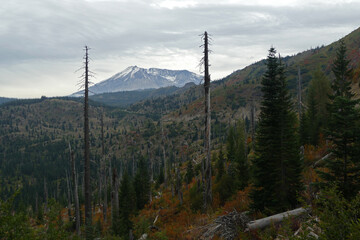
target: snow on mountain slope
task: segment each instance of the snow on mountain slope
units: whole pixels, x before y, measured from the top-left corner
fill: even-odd
[[[123,71],[118,73],[111,77],[90,87],[89,90],[91,95],[110,92],[128,91],[145,89],[166,87],[169,86],[174,86],[181,87],[190,82],[198,84],[202,81],[202,76],[196,74],[185,70],[170,70],[154,68],[146,69],[140,68],[136,66],[130,66]],[[83,91],[79,91],[71,95],[76,97],[78,96],[82,96]]]

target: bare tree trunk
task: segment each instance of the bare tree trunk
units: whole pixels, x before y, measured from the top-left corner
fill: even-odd
[[[254,147],[255,137],[255,110],[256,112],[255,107],[254,99],[252,99],[251,102],[251,114],[250,118],[251,122],[251,136],[253,145]]]
[[[89,65],[88,53],[89,47],[85,46],[85,89],[84,94],[85,92],[84,103],[84,170],[85,178],[84,176],[85,184],[85,215],[86,235],[86,239],[92,239],[92,219],[91,198],[90,174],[90,154],[89,121],[88,113],[89,111],[88,96],[89,74],[88,64]]]
[[[55,200],[58,201],[59,200],[60,190],[60,182],[58,179],[56,183],[57,184],[56,187],[56,193]]]
[[[114,171],[115,173],[115,187],[114,185],[115,191],[114,190],[115,194],[115,209],[118,215],[119,207],[119,180],[117,175],[117,171],[115,167]]]
[[[164,164],[164,184],[165,188],[167,188],[168,182],[168,168],[167,170],[168,164],[166,159],[165,144],[165,137],[163,127],[163,123],[161,118],[161,125],[162,141],[162,148]]]
[[[113,182],[111,181],[112,177],[112,161],[110,158],[109,165],[109,171],[110,185],[110,189],[112,192],[113,186]]]
[[[132,166],[133,164],[132,169],[132,177],[136,176],[135,175],[135,164],[134,151],[132,154]]]
[[[300,67],[298,67],[298,90],[297,88],[298,92],[298,107],[299,119],[301,119],[302,109],[302,96],[301,81],[301,74]]]
[[[107,222],[107,207],[108,209],[107,204],[108,200],[107,197],[108,193],[107,188],[108,190],[107,180],[106,167],[106,163],[105,161],[104,172],[104,199],[103,214],[104,222]]]
[[[303,214],[306,213],[307,210],[303,208],[298,208],[293,210],[281,213],[264,218],[249,222],[247,225],[247,230],[263,229],[264,228],[270,226],[270,224],[275,224],[281,222],[285,219],[291,216],[298,216]]]
[[[150,162],[150,181],[152,184],[153,180],[153,159],[152,159],[150,151],[151,144],[149,141],[147,151],[149,160]]]
[[[70,157],[72,172],[72,179],[74,186],[74,193],[75,211],[76,228],[76,232],[79,237],[80,235],[80,211],[79,206],[78,189],[78,185],[76,173],[75,166],[74,152],[71,150],[71,146],[69,142]]]
[[[104,125],[103,116],[104,114],[102,112],[101,117],[101,132],[102,150],[102,155],[100,167],[100,179],[102,179],[104,180],[103,185],[104,185],[103,190],[104,194],[103,209],[103,216],[104,222],[107,222],[107,183],[106,164],[105,153],[104,134]],[[100,192],[100,199],[101,197],[101,190]]]
[[[47,213],[48,207],[47,208],[48,204],[48,193],[46,181],[46,179],[44,176],[44,213]]]
[[[100,166],[99,169],[98,173],[99,183],[99,197],[98,195],[99,199],[98,197],[99,206],[103,205],[102,204],[102,166],[101,168],[102,163],[102,159],[100,159],[99,166]]]
[[[36,199],[35,204],[35,212],[37,215],[39,210],[38,207],[38,194],[36,191],[36,196],[35,201]]]
[[[71,200],[70,187],[69,176],[67,172],[68,171],[65,171],[66,175],[67,189],[68,206],[68,216],[70,222],[71,220]]]
[[[115,167],[113,170],[112,180],[113,184],[112,182],[113,187],[112,192],[112,218],[114,224],[114,219],[117,219],[119,214],[119,203],[118,188],[119,190],[117,175],[117,171]]]
[[[176,189],[180,204],[181,206],[183,202],[183,196],[181,188],[182,186],[180,176],[180,170],[178,166],[176,169]]]
[[[83,173],[81,177],[81,179],[82,177],[81,182],[82,180],[81,185],[82,196],[85,197],[85,176]]]
[[[212,199],[212,195],[211,172],[211,145],[210,141],[211,137],[211,125],[210,102],[210,77],[209,73],[208,52],[209,54],[208,45],[208,35],[206,31],[204,34],[204,65],[205,69],[204,76],[205,101],[205,141],[204,139],[205,145],[205,153],[204,172],[204,176],[205,180],[204,185],[204,212],[211,205]]]

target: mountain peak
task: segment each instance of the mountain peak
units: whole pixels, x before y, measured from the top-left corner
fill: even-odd
[[[201,81],[202,77],[201,76],[186,70],[172,70],[155,68],[151,68],[147,69],[141,68],[135,65],[136,66],[130,66],[120,72],[105,80],[100,82],[89,88],[90,92],[93,94],[97,94],[114,92],[125,91],[139,90],[148,89],[154,89],[171,86],[182,87],[187,83],[191,82],[197,84]],[[80,96],[83,91],[72,94],[72,96]]]

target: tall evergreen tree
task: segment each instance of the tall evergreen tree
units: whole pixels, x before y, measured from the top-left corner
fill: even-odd
[[[283,65],[280,60],[276,56],[276,49],[270,48],[266,64],[267,70],[262,80],[262,89],[263,97],[257,135],[255,148],[256,156],[253,162],[254,184],[254,189],[251,193],[251,197],[253,201],[253,209],[262,211],[266,211],[269,213],[281,211],[294,207],[297,203],[297,195],[302,188],[301,177],[302,166],[299,155],[299,146],[297,138],[296,125],[296,116],[292,109],[292,103],[287,89]]]
[[[221,205],[225,204],[226,200],[230,197],[231,197],[235,190],[238,185],[238,176],[236,175],[236,171],[235,167],[236,163],[234,162],[231,163],[233,167],[229,174],[225,171],[225,162],[224,155],[222,149],[222,145],[221,147],[218,156],[213,158],[213,159],[217,158],[215,165],[215,167],[217,171],[216,177],[214,182],[213,193],[214,195],[219,197],[220,203]]]
[[[132,223],[130,219],[131,216],[134,212],[136,208],[135,192],[132,186],[131,181],[126,171],[121,182],[119,200],[120,198],[119,205],[119,232],[120,236],[122,236],[126,239],[128,239],[129,234],[129,230],[132,229]]]
[[[235,155],[236,169],[237,177],[236,175],[237,183],[237,189],[241,189],[245,188],[248,184],[249,174],[248,175],[249,170],[248,166],[246,148],[245,122],[241,120],[239,120],[237,125],[236,132],[236,138],[235,150],[236,148]]]
[[[228,161],[230,162],[234,162],[235,160],[236,151],[235,146],[235,138],[236,138],[235,134],[235,130],[234,126],[230,126],[229,129],[229,130],[226,143],[227,157]]]
[[[307,101],[307,108],[306,112],[302,116],[300,124],[300,137],[302,145],[307,144],[317,145],[319,140],[320,133],[324,133],[324,129],[326,125],[328,117],[327,105],[329,102],[329,97],[328,97],[331,92],[330,83],[325,74],[319,69],[313,73],[312,79],[309,84],[308,90]]]
[[[227,138],[227,142],[226,146],[227,150],[227,157],[230,163],[229,175],[232,175],[234,182],[234,187],[237,189],[242,189],[247,186],[249,177],[248,171],[249,172],[246,154],[245,135],[245,122],[240,120],[235,127],[231,126],[229,129],[229,133]]]
[[[344,197],[349,198],[355,194],[360,189],[359,180],[359,156],[356,147],[359,140],[359,131],[358,127],[359,119],[359,113],[355,107],[360,102],[353,99],[354,95],[351,91],[351,85],[352,69],[349,65],[350,61],[346,57],[346,48],[345,43],[341,40],[332,69],[335,77],[332,86],[333,93],[330,97],[332,102],[328,106],[328,108],[330,115],[328,126],[328,138],[332,143],[332,148],[331,150],[334,154],[335,158],[327,160],[326,165],[330,172],[321,172],[321,177],[329,183],[335,184],[344,195]]]
[[[140,160],[139,160],[137,172],[134,179],[134,188],[136,196],[136,205],[138,210],[142,209],[145,205],[146,204],[148,203],[150,194],[150,176],[148,171],[148,167],[144,157],[140,157]]]

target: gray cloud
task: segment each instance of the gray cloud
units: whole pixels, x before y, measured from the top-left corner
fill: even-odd
[[[96,81],[100,81],[130,65],[137,65],[143,67],[151,67],[185,69],[198,72],[197,64],[201,57],[200,40],[199,34],[206,30],[212,35],[213,41],[211,58],[213,79],[221,78],[234,71],[265,57],[270,45],[274,45],[282,55],[293,54],[306,49],[335,41],[359,26],[358,14],[360,7],[359,1],[338,1],[331,5],[321,1],[290,1],[289,5],[281,1],[277,5],[271,6],[265,1],[260,1],[255,5],[246,4],[241,1],[229,1],[219,5],[214,1],[179,1],[175,5],[170,1],[152,0],[127,1],[43,0],[14,0],[3,2],[0,11],[0,86],[0,96],[35,97],[42,95],[65,95],[77,90],[75,85],[77,76],[74,72],[81,65],[83,53],[82,48],[86,44],[91,47],[92,66],[97,75]]]

